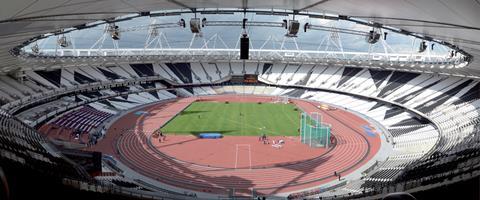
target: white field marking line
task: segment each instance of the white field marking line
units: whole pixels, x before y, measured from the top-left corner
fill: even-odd
[[[238,162],[238,147],[243,147],[241,146],[248,147],[249,155],[249,168],[251,171],[252,167],[251,151],[251,145],[249,144],[236,144],[236,154],[235,158],[236,156],[235,163],[235,169],[237,168]]]
[[[236,144],[236,148],[235,159],[235,170],[237,168],[238,158],[238,144]]]
[[[249,168],[251,171],[252,167],[252,163],[251,154],[251,149],[250,144],[248,145],[249,149]]]

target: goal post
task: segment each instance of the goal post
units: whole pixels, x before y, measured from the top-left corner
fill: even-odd
[[[287,104],[289,103],[289,99],[288,96],[275,96],[274,101],[272,102],[276,103],[280,103]]]
[[[312,147],[317,148],[321,147],[328,148],[330,144],[331,125],[326,124],[321,124],[321,116],[319,113],[313,112],[309,114],[302,111],[300,121],[300,134],[301,142]]]

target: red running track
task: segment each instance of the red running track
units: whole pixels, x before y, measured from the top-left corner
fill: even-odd
[[[168,138],[166,144],[159,144],[154,140],[150,140],[151,133],[172,118],[191,103],[200,99],[196,98],[185,98],[153,105],[130,112],[116,121],[107,131],[106,138],[90,149],[112,155],[134,170],[144,175],[155,179],[163,183],[182,188],[198,191],[227,195],[230,189],[235,188],[236,195],[249,195],[253,187],[260,194],[270,195],[280,193],[291,192],[320,185],[336,179],[332,174],[335,170],[344,176],[352,172],[367,162],[378,152],[381,142],[379,136],[367,136],[362,127],[370,123],[351,113],[339,109],[329,111],[325,111],[318,108],[319,103],[296,100],[291,101],[306,112],[319,112],[322,116],[324,122],[332,125],[332,131],[337,141],[335,147],[323,152],[319,151],[317,157],[301,150],[295,152],[298,158],[292,160],[301,161],[282,165],[286,160],[276,160],[271,158],[272,154],[254,150],[258,144],[258,149],[265,145],[253,142],[250,147],[253,154],[250,158],[254,163],[247,167],[245,158],[236,162],[244,163],[235,169],[221,163],[228,159],[213,156],[218,160],[201,163],[195,160],[187,160],[193,162],[185,162],[177,160],[176,156],[190,152],[196,154],[188,149],[188,145],[197,139],[192,137],[190,141],[177,142],[176,139]],[[201,100],[229,101],[271,101],[271,97],[226,95],[202,97]],[[209,152],[227,151],[216,145],[216,140],[202,140],[202,150]],[[162,152],[161,145],[168,145],[169,141],[171,146],[187,147],[185,148],[176,148],[176,151]],[[149,111],[149,115],[135,115],[135,111]],[[246,155],[245,146],[236,151],[241,155]],[[265,162],[258,164],[254,160],[268,160],[272,163]],[[245,140],[241,140],[239,144],[244,144]],[[289,140],[285,146],[289,146]],[[263,166],[256,168],[251,166]],[[227,162],[233,163],[231,159]]]

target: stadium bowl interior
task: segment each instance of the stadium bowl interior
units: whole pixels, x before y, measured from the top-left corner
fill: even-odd
[[[24,199],[33,195],[38,198],[99,199],[440,199],[480,199],[480,74],[478,58],[480,54],[480,4],[476,1],[394,1],[302,0],[270,1],[260,0],[190,1],[180,0],[28,1],[2,2],[0,17],[0,199]]]

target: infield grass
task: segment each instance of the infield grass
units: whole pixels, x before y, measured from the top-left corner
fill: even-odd
[[[264,133],[270,136],[297,136],[298,134],[300,111],[297,110],[295,105],[291,104],[255,103],[244,103],[232,102],[228,103],[220,102],[194,102],[163,127],[161,129],[164,133],[171,134],[191,134],[196,135],[200,133],[211,132],[221,133],[225,135],[246,136],[259,136]]]

